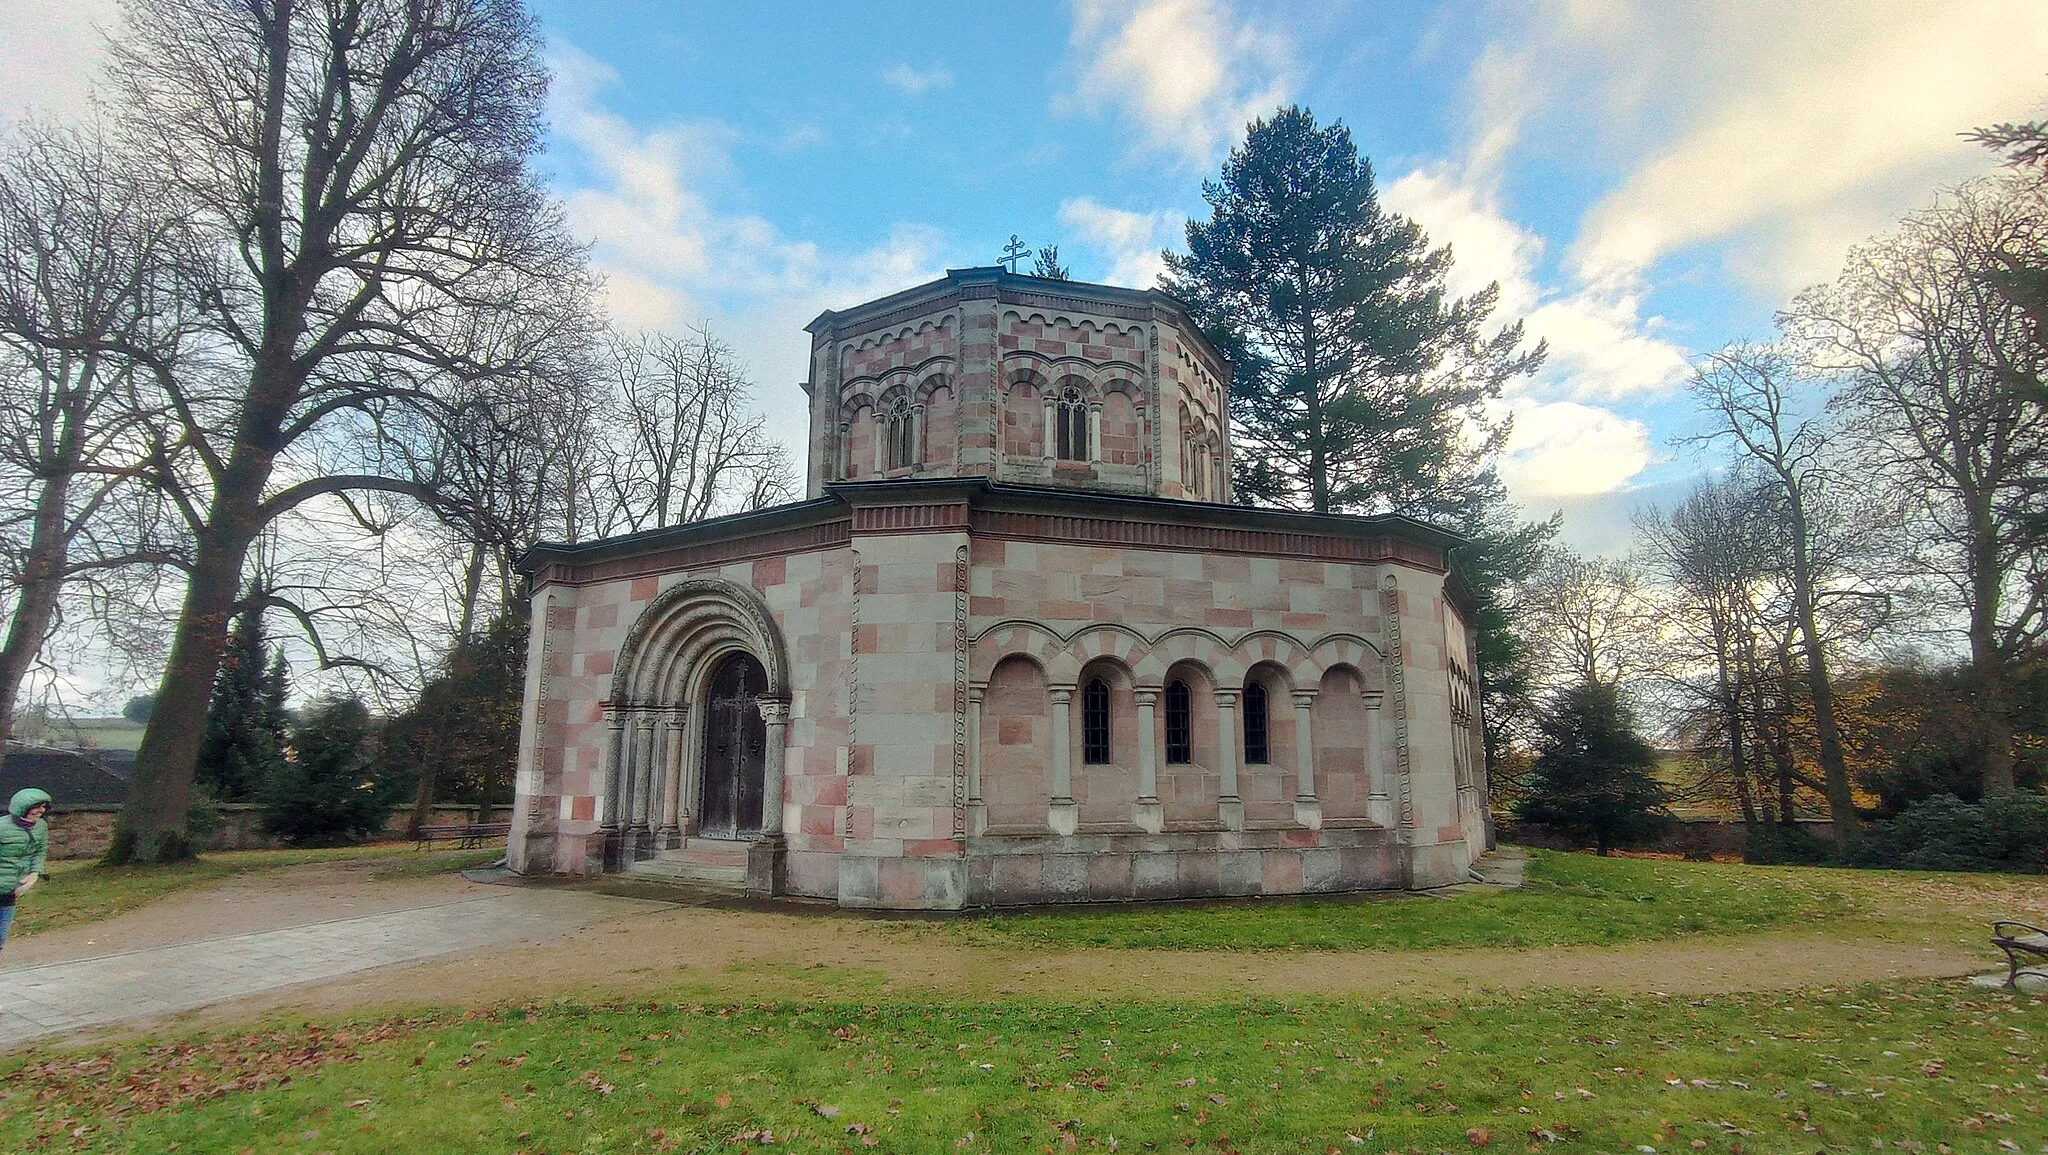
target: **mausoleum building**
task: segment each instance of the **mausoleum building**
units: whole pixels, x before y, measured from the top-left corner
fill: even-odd
[[[1170,295],[974,268],[812,322],[808,500],[757,512],[589,543],[539,546],[527,556],[532,622],[510,865],[524,874],[630,872],[832,899],[848,907],[918,908],[1430,887],[1460,881],[1490,836],[1470,610],[1446,563],[1455,538],[1409,518],[1306,515],[1230,505],[1231,447],[1224,400],[1232,371]]]

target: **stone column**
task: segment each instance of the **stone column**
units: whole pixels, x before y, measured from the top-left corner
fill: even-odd
[[[1072,797],[1070,704],[1074,689],[1073,685],[1061,685],[1049,688],[1052,710],[1052,794],[1047,824],[1054,833],[1064,836],[1074,835],[1078,828],[1078,809]]]
[[[1219,732],[1218,767],[1221,779],[1219,794],[1219,822],[1228,830],[1242,830],[1244,826],[1244,809],[1239,793],[1237,760],[1238,746],[1236,711],[1240,691],[1235,689],[1218,689],[1216,693]]]
[[[1049,393],[1045,398],[1044,411],[1044,438],[1043,455],[1046,461],[1050,462],[1056,459],[1058,450],[1057,440],[1058,430],[1057,424],[1058,410],[1057,396]]]
[[[621,866],[620,843],[620,800],[626,784],[624,759],[626,754],[624,738],[625,712],[615,704],[607,704],[603,710],[607,733],[604,747],[605,763],[600,776],[598,788],[601,792],[598,802],[599,819],[603,845],[604,870],[613,871]]]
[[[1296,691],[1293,695],[1295,714],[1296,755],[1298,788],[1294,806],[1296,823],[1312,830],[1320,829],[1322,818],[1320,803],[1315,792],[1314,772],[1316,751],[1313,742],[1311,711],[1315,696],[1313,692]]]
[[[748,846],[747,876],[748,890],[758,893],[775,894],[785,891],[785,842],[783,828],[785,750],[789,702],[763,698],[758,705],[765,724],[765,741],[763,775],[763,807],[761,837]]]
[[[1362,695],[1365,708],[1365,764],[1368,782],[1367,817],[1376,824],[1389,829],[1395,825],[1396,817],[1393,799],[1388,789],[1388,774],[1380,747],[1380,711],[1384,698],[1383,691],[1367,690]]]
[[[665,719],[665,763],[662,824],[656,838],[658,849],[674,849],[682,843],[681,816],[682,774],[685,747],[683,740],[688,712],[686,705],[670,709]]]
[[[1157,834],[1163,832],[1163,810],[1157,795],[1155,709],[1159,693],[1151,690],[1134,691],[1139,743],[1139,794],[1134,811],[1134,823],[1149,833]]]
[[[967,765],[968,785],[968,834],[979,835],[986,833],[987,825],[986,807],[982,794],[981,769],[981,727],[985,688],[981,685],[970,685],[968,701]]]
[[[1088,455],[1088,459],[1091,464],[1099,462],[1102,458],[1101,443],[1101,424],[1102,404],[1093,402],[1087,409]]]
[[[631,822],[628,831],[629,861],[637,861],[651,851],[653,842],[650,821],[652,784],[658,769],[655,745],[658,711],[651,707],[642,707],[636,720],[632,760]]]
[[[763,698],[758,705],[765,724],[762,833],[764,838],[781,838],[783,831],[785,750],[789,702]]]

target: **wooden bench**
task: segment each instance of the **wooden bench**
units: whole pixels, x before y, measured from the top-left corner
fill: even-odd
[[[456,842],[459,849],[481,847],[485,842],[508,836],[511,825],[509,821],[485,823],[472,823],[457,825],[423,826],[417,829],[414,839],[417,848],[432,842]]]
[[[2016,986],[2018,977],[2024,973],[2048,983],[2048,951],[2048,931],[2033,925],[2010,920],[2003,920],[1993,923],[1992,944],[2004,952],[2010,965],[2006,986]]]

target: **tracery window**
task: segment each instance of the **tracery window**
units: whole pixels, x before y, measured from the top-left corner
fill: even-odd
[[[1108,688],[1104,680],[1097,678],[1090,681],[1083,690],[1083,764],[1108,764],[1111,760],[1110,700]]]
[[[1087,406],[1079,389],[1070,386],[1062,391],[1055,412],[1056,438],[1056,453],[1059,460],[1078,461],[1089,461],[1089,444]]]
[[[904,401],[900,401],[885,417],[883,424],[886,448],[887,469],[893,470],[912,467],[918,464],[914,410]]]
[[[1166,762],[1170,764],[1192,763],[1191,718],[1191,694],[1185,682],[1176,679],[1167,686],[1165,694],[1165,728]]]
[[[1270,759],[1268,728],[1268,696],[1264,686],[1256,682],[1247,682],[1244,695],[1244,760],[1246,764],[1268,764]]]

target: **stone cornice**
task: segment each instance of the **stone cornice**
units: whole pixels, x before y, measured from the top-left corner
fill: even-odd
[[[1215,362],[1227,380],[1232,362],[1209,343],[1180,300],[1158,289],[1135,289],[1087,282],[1054,280],[1010,273],[998,266],[948,270],[946,276],[842,311],[826,310],[805,327],[817,339],[845,339],[936,311],[963,299],[991,299],[1030,308],[1062,308],[1133,320],[1169,319],[1187,340],[1199,345]]]
[[[519,565],[535,587],[552,583],[579,584],[682,570],[847,545],[857,537],[887,534],[965,532],[977,537],[1114,547],[1273,556],[1356,563],[1394,561],[1434,572],[1445,572],[1448,551],[1462,541],[1457,536],[1405,517],[1322,515],[1172,499],[995,483],[979,477],[831,483],[822,498],[688,525],[575,544],[544,543],[529,550]],[[1470,602],[1461,585],[1452,596]]]

